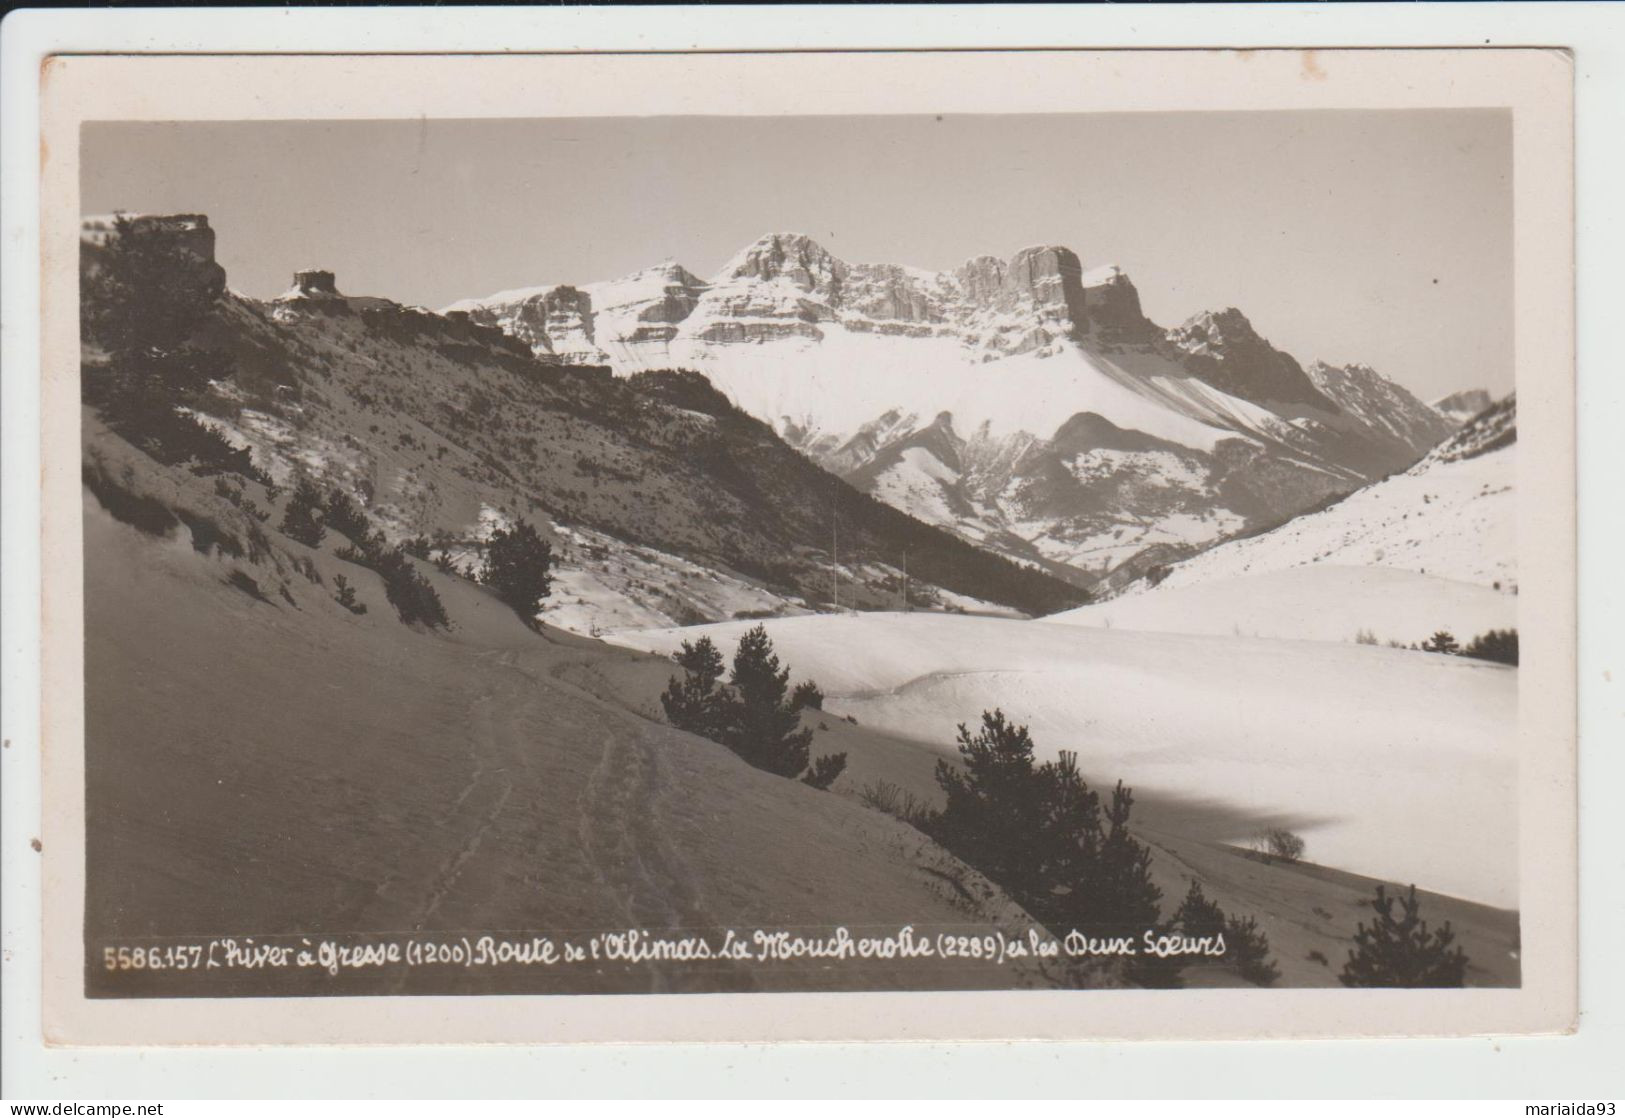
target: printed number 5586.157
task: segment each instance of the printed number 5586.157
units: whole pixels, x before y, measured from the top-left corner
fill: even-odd
[[[107,971],[130,970],[186,970],[201,966],[202,948],[198,945],[171,945],[163,947],[104,947],[104,966]]]

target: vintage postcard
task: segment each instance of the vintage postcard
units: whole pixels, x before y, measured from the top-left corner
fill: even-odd
[[[1571,59],[1560,51],[1049,51],[467,56],[56,56],[44,67],[46,1029],[56,1043],[1283,1037],[1567,1031],[1576,1020]]]

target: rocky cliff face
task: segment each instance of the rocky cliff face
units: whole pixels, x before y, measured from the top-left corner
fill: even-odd
[[[1194,548],[1407,467],[1450,431],[1446,419],[1365,366],[1304,366],[1268,342],[1236,307],[1203,313],[1168,331],[1146,318],[1134,282],[1115,264],[1086,269],[1077,253],[1058,244],[1028,247],[1005,259],[983,254],[945,271],[843,261],[803,234],[775,233],[746,246],[707,282],[673,263],[580,288],[545,287],[465,301],[452,308],[510,332],[544,361],[606,363],[625,374],[659,366],[700,369],[742,408],[771,423],[805,454],[881,497],[988,547],[1088,578],[1148,548]],[[1156,445],[1079,447],[1069,421],[1085,415]],[[555,306],[562,291],[571,292],[570,314]]]
[[[1082,277],[1085,309],[1092,332],[1099,341],[1106,344],[1148,344],[1159,339],[1162,333],[1143,313],[1137,291],[1127,275],[1115,265],[1107,265],[1093,270]]]
[[[498,326],[527,342],[539,357],[569,363],[601,361],[636,369],[679,337],[725,346],[789,339],[824,340],[827,326],[884,337],[947,338],[960,342],[983,361],[1036,352],[1052,353],[1059,342],[1093,335],[1106,342],[1150,342],[1161,334],[1141,313],[1138,295],[1127,275],[1114,266],[1085,273],[1077,254],[1062,246],[1038,246],[1021,250],[1007,261],[991,256],[975,257],[951,272],[933,273],[896,264],[847,264],[802,234],[769,234],[741,251],[707,283],[674,263],[579,288],[551,285],[461,301],[446,308]],[[555,306],[561,292],[571,292],[572,313],[560,317]]]
[[[1169,332],[1168,337],[1185,354],[1184,365],[1206,382],[1227,393],[1260,404],[1305,404],[1333,411],[1294,358],[1270,345],[1256,330],[1241,311],[1233,307],[1199,314]]]
[[[522,341],[539,357],[567,364],[586,364],[602,361],[602,356],[595,343],[594,325],[595,321],[591,297],[574,286],[558,285],[534,292],[515,302],[507,313],[499,314],[485,307],[470,307],[464,311],[474,323],[498,327]]]

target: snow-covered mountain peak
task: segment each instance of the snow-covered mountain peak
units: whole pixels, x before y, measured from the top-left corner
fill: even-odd
[[[807,235],[798,233],[768,233],[759,238],[726,263],[713,281],[717,284],[744,279],[772,281],[784,278],[806,291],[822,291],[843,278],[849,267],[845,262],[834,256]]]
[[[1464,424],[1492,405],[1491,393],[1483,389],[1470,389],[1449,394],[1431,402],[1432,408],[1459,424]]]
[[[1323,395],[1338,405],[1344,413],[1411,446],[1436,444],[1450,434],[1454,424],[1410,392],[1365,364],[1334,365],[1318,360],[1307,366],[1306,372],[1310,380]]]
[[[1238,308],[1231,306],[1199,313],[1166,333],[1167,340],[1186,354],[1186,367],[1220,390],[1252,402],[1268,406],[1286,404],[1336,411],[1292,356],[1273,347]]]
[[[1274,519],[1412,463],[1450,431],[1442,417],[1367,370],[1320,373],[1323,392],[1290,355],[1274,348],[1235,306],[1207,311],[1168,332],[1145,317],[1134,282],[1117,262],[1085,268],[1079,254],[1059,243],[1031,245],[1005,258],[980,254],[947,271],[842,260],[806,234],[772,231],[743,248],[708,282],[669,261],[613,281],[473,301],[470,317],[523,339],[544,361],[608,364],[620,371],[698,369],[739,408],[762,419],[820,465],[925,518],[1022,560],[1095,573],[1152,548],[1193,548],[1243,526]],[[928,453],[948,472],[922,466]]]
[[[669,259],[656,264],[633,272],[611,283],[618,286],[644,282],[657,281],[689,287],[701,287],[708,286],[706,282],[688,270],[680,263],[674,259]]]
[[[1237,308],[1232,306],[1221,309],[1201,311],[1167,333],[1170,340],[1189,353],[1210,355],[1222,362],[1235,348],[1254,345],[1264,342],[1247,317]]]

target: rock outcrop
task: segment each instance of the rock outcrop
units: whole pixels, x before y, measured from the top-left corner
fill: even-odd
[[[1193,374],[1222,391],[1257,404],[1303,404],[1336,410],[1317,389],[1297,361],[1262,338],[1239,308],[1230,307],[1222,310],[1201,312],[1168,333],[1168,337],[1185,355],[1184,364]]]

